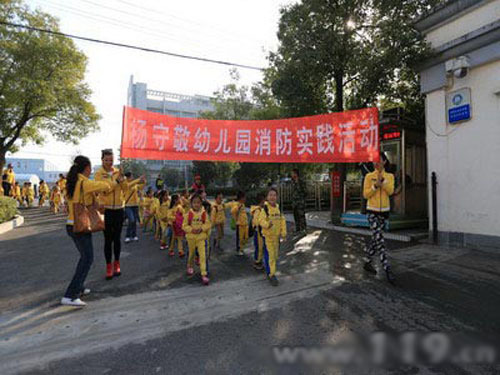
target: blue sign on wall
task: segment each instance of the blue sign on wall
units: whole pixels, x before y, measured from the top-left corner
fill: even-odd
[[[450,124],[462,121],[469,120],[471,117],[470,104],[460,106],[451,108],[448,111],[448,121]]]
[[[452,92],[448,93],[446,97],[447,120],[449,124],[455,124],[460,122],[467,121],[471,119],[472,110],[471,99],[471,92],[470,88],[463,88]]]

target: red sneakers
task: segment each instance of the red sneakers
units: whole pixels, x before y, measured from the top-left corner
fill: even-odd
[[[106,266],[106,280],[111,280],[113,277],[113,264],[111,263],[107,263]]]
[[[194,273],[194,269],[192,267],[188,267],[187,270],[187,274],[188,276],[192,276]]]
[[[114,264],[114,276],[120,276],[121,274],[120,262],[119,261],[115,261]]]
[[[169,252],[169,256],[172,257],[175,255],[174,250],[170,250]]]
[[[186,255],[185,254],[184,251],[179,251],[179,257],[182,258]]]

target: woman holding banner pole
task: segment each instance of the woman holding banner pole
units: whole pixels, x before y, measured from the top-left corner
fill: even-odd
[[[367,202],[367,207],[368,219],[372,233],[372,237],[370,245],[366,249],[366,262],[364,266],[365,271],[374,274],[378,273],[372,264],[372,257],[378,252],[380,257],[380,261],[386,273],[387,279],[391,284],[395,284],[395,278],[386,255],[386,249],[383,232],[390,212],[390,197],[394,191],[394,178],[393,174],[386,172],[384,166],[386,158],[381,156],[382,161],[374,163],[375,170],[365,176],[363,188],[363,194]]]

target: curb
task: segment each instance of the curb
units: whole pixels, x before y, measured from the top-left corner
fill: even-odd
[[[3,234],[20,226],[23,225],[24,221],[24,217],[20,215],[16,215],[13,219],[4,223],[0,224],[0,235]]]
[[[340,226],[318,220],[311,220],[306,218],[307,225],[315,228],[332,230],[340,232],[362,235],[367,236],[371,236],[371,230],[357,228]],[[393,240],[403,242],[411,242],[417,239],[410,235],[398,234],[394,234],[389,232],[385,232],[384,237],[389,240]],[[286,222],[294,222],[293,218],[292,218],[285,214]]]

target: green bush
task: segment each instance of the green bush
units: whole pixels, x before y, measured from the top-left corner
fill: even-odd
[[[0,223],[2,223],[12,219],[17,213],[16,202],[14,199],[7,197],[0,197]]]

